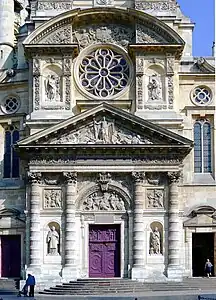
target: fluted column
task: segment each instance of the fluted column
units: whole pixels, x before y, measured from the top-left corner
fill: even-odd
[[[143,172],[133,172],[132,177],[133,175],[134,183],[134,197],[133,218],[133,259],[132,278],[134,279],[138,279],[142,277],[142,270],[144,267],[144,242],[143,209],[144,198],[143,187],[143,182],[145,175]]]
[[[168,277],[173,278],[178,278],[182,276],[182,272],[180,269],[180,230],[179,205],[179,196],[178,185],[181,177],[181,173],[179,172],[170,172],[168,173],[169,185],[169,201],[168,224]]]
[[[66,187],[65,208],[65,251],[64,255],[65,265],[63,271],[63,278],[68,279],[74,279],[77,277],[76,274],[76,225],[75,215],[76,211],[75,207],[75,203],[77,195],[77,173],[73,172],[64,172],[63,176],[64,175]]]
[[[36,173],[28,172],[28,177],[30,185],[30,202],[29,207],[30,205],[29,224],[30,228],[29,233],[29,246],[30,250],[29,255],[29,268],[33,269],[36,273],[35,269],[40,269],[41,263],[40,243],[41,239],[40,224],[40,204],[41,196],[40,192],[41,186],[40,188],[41,180],[41,173]]]

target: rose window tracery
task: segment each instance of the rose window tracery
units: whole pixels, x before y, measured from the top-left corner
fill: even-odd
[[[81,61],[79,68],[79,80],[82,87],[88,92],[95,96],[103,98],[108,98],[114,96],[125,89],[129,82],[130,76],[130,70],[127,59],[122,55],[111,49],[105,48],[99,48],[86,55]]]
[[[194,104],[199,105],[207,105],[211,102],[212,98],[210,89],[204,86],[197,86],[191,93],[191,98]]]

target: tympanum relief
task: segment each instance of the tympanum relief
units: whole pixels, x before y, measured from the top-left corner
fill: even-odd
[[[49,190],[48,189],[44,191],[44,208],[55,209],[61,208],[62,206],[62,191],[60,190],[55,189]]]
[[[149,138],[143,137],[127,129],[123,128],[116,124],[114,120],[109,119],[104,116],[99,119],[95,119],[88,125],[79,129],[80,130],[76,131],[62,135],[62,134],[51,140],[47,143],[54,144],[152,144]]]
[[[93,211],[91,210],[98,211],[120,211],[125,210],[125,204],[123,199],[118,193],[114,192],[105,192],[103,193],[99,191],[96,191],[90,195],[84,200],[83,205],[83,210],[88,211]]]

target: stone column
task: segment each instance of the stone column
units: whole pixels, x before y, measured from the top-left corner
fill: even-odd
[[[181,172],[168,172],[169,184],[169,200],[168,223],[168,262],[167,275],[169,279],[176,280],[182,280],[182,274],[183,270],[180,266],[180,233],[181,227],[180,229],[179,206],[179,194],[178,187],[179,181],[181,177]]]
[[[134,183],[134,195],[133,218],[133,262],[132,275],[132,279],[143,279],[144,261],[144,251],[145,247],[144,242],[144,229],[143,216],[144,194],[143,182],[146,175],[142,172],[133,172],[132,177],[133,175]]]
[[[65,206],[65,247],[64,260],[65,262],[62,275],[64,280],[68,281],[69,280],[77,279],[77,272],[76,251],[77,246],[76,241],[76,225],[75,214],[76,210],[75,207],[75,203],[77,195],[77,173],[73,172],[64,172],[64,176],[66,185]]]
[[[40,219],[40,213],[41,189],[40,185],[42,176],[41,173],[36,173],[28,172],[28,178],[31,185],[30,186],[30,201],[29,206],[30,210],[29,217],[29,252],[29,261],[28,272],[34,273],[36,276],[36,274],[40,274],[41,270],[41,242]]]

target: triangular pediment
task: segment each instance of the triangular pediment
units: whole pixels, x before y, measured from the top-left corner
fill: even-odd
[[[192,141],[150,122],[118,108],[112,106],[106,103],[102,103],[102,104],[78,115],[72,117],[49,128],[34,134],[18,142],[18,147],[25,147],[43,145],[54,145],[58,147],[64,146],[69,147],[87,145],[101,145],[105,146],[112,145],[134,145],[142,147],[148,147],[158,145],[164,145],[168,147],[181,147],[190,148],[192,145]]]

